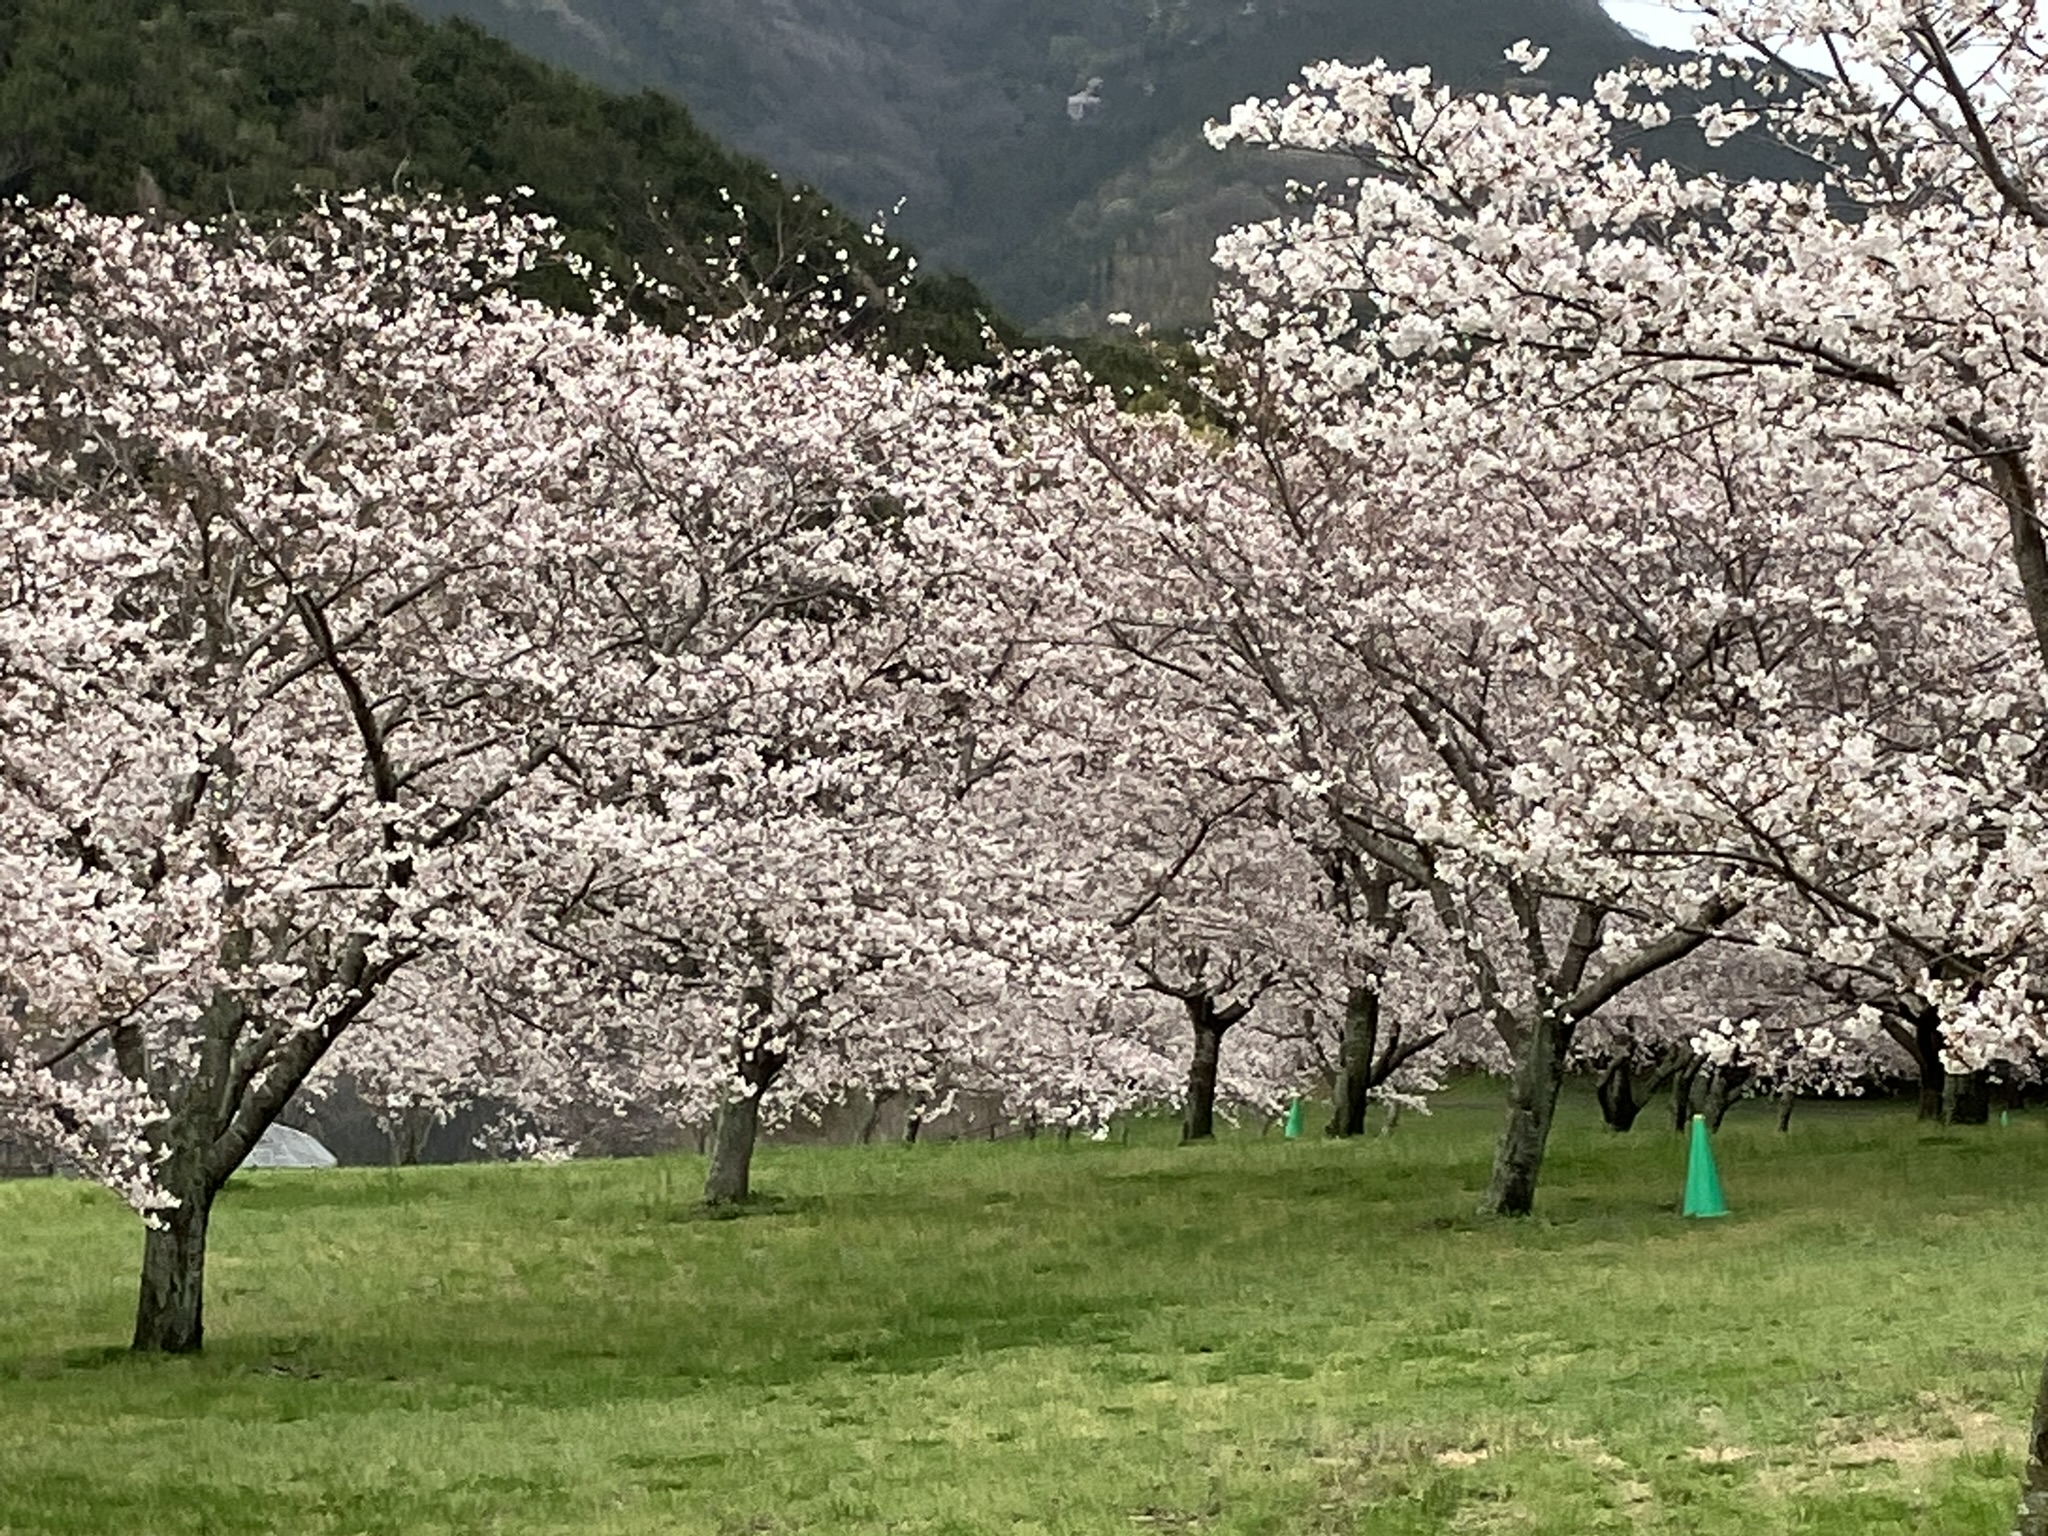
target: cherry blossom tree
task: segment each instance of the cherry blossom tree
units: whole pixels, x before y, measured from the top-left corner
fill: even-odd
[[[5,225],[6,608],[7,971],[17,1004],[0,1030],[0,1107],[119,1186],[149,1216],[136,1346],[199,1347],[206,1227],[213,1196],[261,1132],[348,1031],[405,1033],[414,1100],[459,1074],[501,1085],[534,1110],[606,1049],[639,1051],[649,1072],[732,1085],[730,1123],[748,1122],[794,1040],[844,1033],[877,977],[959,942],[948,867],[972,867],[983,851],[952,809],[1005,749],[977,731],[977,694],[1007,688],[1008,628],[955,592],[997,590],[965,556],[974,463],[998,464],[983,402],[824,346],[781,357],[741,322],[681,337],[633,324],[616,306],[587,321],[513,301],[506,286],[537,261],[564,259],[540,224],[349,202],[284,231],[161,229],[60,210]],[[690,1025],[663,1042],[664,995],[681,989]],[[1022,889],[977,907],[1035,922]],[[349,1054],[391,1062],[366,1038]]]
[[[887,1083],[937,1097],[958,1050],[958,1020],[980,999],[1002,997],[1008,981],[999,903],[976,901],[964,870],[988,845],[951,840],[937,815],[837,813],[752,819],[722,813],[685,838],[672,823],[634,830],[632,868],[605,899],[587,889],[567,922],[551,921],[537,933],[556,967],[585,976],[576,1029],[607,1041],[623,1076],[622,1098],[662,1109],[675,1120],[715,1122],[704,1199],[720,1206],[748,1199],[750,1163],[760,1125]]]
[[[1048,532],[1024,518],[1001,412],[980,380],[917,374],[827,345],[778,357],[735,329],[681,343],[645,331],[611,344],[579,377],[562,429],[591,446],[577,495],[610,510],[602,570],[618,574],[643,634],[616,650],[607,710],[583,709],[562,773],[573,810],[537,813],[567,826],[532,837],[549,854],[521,871],[519,909],[475,970],[497,963],[506,981],[485,991],[549,1029],[590,1032],[590,1053],[620,1062],[621,1093],[688,1121],[716,1118],[706,1196],[714,1205],[743,1200],[760,1121],[880,1087],[936,1095],[968,1014],[989,1022],[1014,970],[1043,986],[1086,955],[1073,850],[1045,840],[1011,783],[1045,767],[1048,748],[1012,701],[1037,685],[1037,644],[1025,619],[1048,600],[1035,564]],[[559,995],[576,997],[575,1018],[542,1019]]]
[[[1697,948],[1741,906],[1742,894],[1702,859],[1658,867],[1618,856],[1542,804],[1542,766],[1560,732],[1594,734],[1593,722],[1566,722],[1560,710],[1579,707],[1533,627],[1551,580],[1565,580],[1571,562],[1545,566],[1526,557],[1562,525],[1542,489],[1434,453],[1423,434],[1403,443],[1355,410],[1325,423],[1317,400],[1288,397],[1292,361],[1239,332],[1221,338],[1243,375],[1221,404],[1235,419],[1228,441],[1165,422],[1132,422],[1101,405],[1063,412],[1057,427],[1074,440],[1064,490],[1099,510],[1086,547],[1106,647],[1174,686],[1160,734],[1180,738],[1190,761],[1284,795],[1315,842],[1345,850],[1405,894],[1410,926],[1423,916],[1463,996],[1431,1011],[1439,1018],[1482,1017],[1521,1064],[1488,1207],[1529,1207],[1572,1028],[1641,978]]]
[[[1326,1133],[1339,1138],[1363,1134],[1367,1106],[1376,1097],[1386,1097],[1391,1111],[1403,1102],[1426,1103],[1426,1092],[1450,1066],[1500,1072],[1511,1066],[1479,1010],[1466,1001],[1467,992],[1445,985],[1446,962],[1457,969],[1423,893],[1407,888],[1394,870],[1361,857],[1354,848],[1341,844],[1323,849],[1327,910],[1348,941],[1349,966],[1337,973],[1338,984],[1324,1000],[1324,1011],[1340,1020],[1331,1064],[1332,1114]]]
[[[1845,603],[1867,596],[1860,564],[1888,535],[1871,511],[1892,509],[1931,590],[1969,591],[1993,553],[2005,575],[1973,588],[1989,609],[1941,700],[1964,728],[1942,745],[1926,732],[1936,711],[1918,711],[1902,741],[1882,714],[1861,723],[1845,708],[1808,745],[1837,744],[1789,782],[1818,785],[1862,838],[1845,861],[1816,860],[1814,840],[1785,836],[1785,801],[1752,793],[1791,764],[1769,751],[1724,761],[1740,787],[1726,799],[1755,814],[1716,850],[1786,888],[1822,933],[1823,961],[1852,970],[1887,967],[1886,948],[1914,957],[1905,986],[1941,1024],[1952,1065],[2034,1050],[2034,989],[2024,978],[2042,905],[2033,763],[2048,646],[2048,560],[2040,516],[2040,311],[2043,18],[2033,4],[1705,0],[1698,63],[1611,76],[1588,102],[1453,96],[1416,71],[1316,65],[1295,97],[1241,107],[1215,136],[1329,153],[1358,174],[1298,215],[1240,232],[1221,255],[1242,280],[1230,319],[1297,358],[1321,399],[1456,372],[1476,410],[1537,429],[1506,445],[1515,463],[1582,463],[1712,441],[1738,464],[1798,486],[1804,515],[1838,523]],[[1806,154],[1817,172],[1811,184],[1736,183],[1644,162],[1626,151],[1625,135],[1668,119],[1673,92],[1718,81],[1734,102],[1698,111],[1709,138],[1767,130]],[[2048,1395],[2036,1420],[2021,1530],[2048,1527]],[[2011,655],[2008,614],[2016,607],[2032,666]],[[1932,910],[1903,911],[1908,885]]]
[[[548,586],[533,557],[555,505],[537,491],[555,467],[553,447],[471,413],[532,392],[529,368],[494,335],[518,317],[491,294],[520,269],[532,230],[493,215],[396,221],[354,206],[270,239],[93,219],[74,209],[12,214],[4,227],[6,608],[7,977],[17,1002],[6,1030],[4,1100],[27,1100],[29,1128],[54,1120],[67,1141],[113,1150],[115,1184],[149,1215],[135,1346],[166,1351],[199,1347],[206,1226],[214,1194],[339,1035],[373,1016],[386,983],[465,917],[471,844],[496,808],[524,793],[558,749],[538,704],[560,688],[560,661],[535,649],[532,603]]]
[[[1547,447],[1503,442],[1501,451],[1578,460],[1704,435],[1747,465],[1776,464],[1818,517],[1837,516],[1844,541],[1875,534],[1881,507],[1921,523],[1922,558],[1940,559],[1924,529],[1939,524],[1972,574],[2002,539],[2037,648],[2042,632],[2027,402],[2033,220],[2024,186],[2039,20],[2028,7],[1709,5],[1703,40],[1736,49],[1679,71],[1642,70],[1605,80],[1590,103],[1452,96],[1419,72],[1318,66],[1306,91],[1284,103],[1246,104],[1217,135],[1325,150],[1368,174],[1299,218],[1241,231],[1223,255],[1243,279],[1235,315],[1253,333],[1285,334],[1317,385],[1332,394],[1415,372],[1460,371],[1472,402],[1506,411],[1551,411],[1570,424]],[[1621,137],[1668,114],[1663,96],[1722,73],[1747,88],[1740,106],[1703,108],[1701,121],[1718,136],[1763,123],[1808,152],[1828,179],[1814,184],[1732,183],[1711,175],[1688,177],[1622,152]],[[2033,706],[2035,689],[2023,675],[1996,691],[1986,714]],[[1830,57],[1824,79],[1794,64]]]
[[[1308,904],[1300,887],[1300,860],[1269,824],[1261,826],[1256,790],[1189,805],[1157,782],[1126,773],[1115,787],[1127,791],[1141,782],[1150,791],[1121,818],[1121,833],[1103,851],[1124,856],[1141,874],[1142,894],[1109,924],[1122,938],[1136,985],[1183,1008],[1193,1041],[1183,1105],[1182,1142],[1212,1140],[1223,1043],[1304,960],[1292,943]]]
[[[1302,827],[1276,812],[1270,787],[1238,788],[1188,804],[1154,780],[1140,806],[1118,819],[1126,855],[1134,855],[1142,895],[1114,919],[1136,987],[1181,1005],[1193,1044],[1182,1102],[1184,1142],[1212,1136],[1218,1096],[1271,1113],[1319,1079],[1335,1090],[1331,1136],[1358,1136],[1373,1097],[1412,1089],[1429,1069],[1472,1058],[1472,1042],[1454,1027],[1473,1012],[1449,1017],[1440,991],[1415,984],[1436,961],[1409,942],[1386,875],[1362,869],[1347,849],[1313,849]]]

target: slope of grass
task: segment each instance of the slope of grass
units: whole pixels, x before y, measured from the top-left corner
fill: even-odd
[[[1385,1139],[1345,1145],[1248,1136],[1188,1150],[1153,1141],[767,1151],[759,1173],[774,1208],[731,1222],[690,1218],[696,1161],[244,1175],[217,1210],[206,1357],[138,1362],[122,1353],[138,1239],[132,1219],[96,1190],[57,1182],[0,1185],[0,1533],[1110,1533],[2003,1532],[2048,1311],[2048,1123],[1939,1133],[1876,1106],[1805,1110],[1782,1140],[1762,1110],[1732,1119],[1717,1143],[1734,1217],[1705,1225],[1677,1218],[1683,1143],[1649,1124],[1617,1139],[1576,1108],[1561,1125],[1537,1219],[1506,1225],[1470,1218],[1495,1120],[1491,1102],[1456,1101]]]

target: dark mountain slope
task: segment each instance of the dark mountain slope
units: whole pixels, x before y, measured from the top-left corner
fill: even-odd
[[[1590,0],[882,0],[418,0],[429,12],[463,12],[536,52],[600,79],[673,91],[722,136],[816,183],[860,216],[904,202],[895,224],[935,259],[973,274],[1007,311],[1034,322],[1083,324],[1118,306],[1181,322],[1200,319],[1208,290],[1207,249],[1221,227],[1273,208],[1286,166],[1208,151],[1199,127],[1249,95],[1279,93],[1307,60],[1334,57],[1428,64],[1457,85],[1532,87],[1501,60],[1505,46],[1526,35],[1554,50],[1538,88],[1581,91],[1593,76],[1645,50]]]
[[[756,279],[770,286],[842,249],[853,251],[876,288],[900,278],[903,260],[864,246],[851,221],[705,134],[676,102],[651,92],[617,95],[526,57],[467,22],[432,23],[403,5],[338,0],[0,0],[0,191],[44,200],[66,193],[107,212],[155,204],[182,215],[283,213],[300,205],[299,188],[409,187],[477,197],[531,186],[535,206],[561,220],[573,245],[619,271],[634,260],[709,297],[702,261],[726,256],[728,236],[741,231]],[[980,296],[963,282],[934,281],[917,292],[893,339],[958,355],[978,347]]]

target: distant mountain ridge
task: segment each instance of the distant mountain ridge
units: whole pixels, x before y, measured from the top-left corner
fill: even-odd
[[[736,255],[749,262],[757,293],[792,293],[850,253],[859,285],[877,293],[899,283],[904,256],[863,242],[864,227],[707,134],[674,99],[647,91],[621,95],[530,58],[466,22],[433,23],[410,7],[377,0],[0,0],[0,196],[73,197],[104,213],[150,209],[178,217],[289,215],[304,205],[304,189],[393,188],[473,200],[529,187],[523,202],[558,219],[571,246],[621,277],[641,268],[675,284],[706,309],[731,305],[722,265]],[[963,360],[980,355],[986,302],[965,283],[933,280],[912,285],[903,312],[851,326],[902,352]],[[559,272],[544,296],[573,303],[575,282]]]
[[[967,272],[1014,318],[1059,330],[1089,330],[1114,308],[1172,323],[1198,323],[1206,312],[1209,248],[1221,228],[1274,209],[1286,166],[1208,150],[1198,135],[1203,122],[1249,96],[1279,94],[1308,60],[1333,57],[1427,64],[1458,86],[1582,91],[1595,75],[1650,51],[1588,0],[788,0],[414,0],[431,15],[462,14],[548,60],[615,85],[649,86],[674,94],[723,139],[816,185],[859,216],[903,203],[892,223],[939,265]],[[1522,78],[1501,59],[1504,47],[1525,36],[1553,49],[1540,81]]]

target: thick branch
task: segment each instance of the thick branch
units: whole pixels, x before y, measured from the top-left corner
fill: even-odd
[[[1688,955],[1715,936],[1715,931],[1741,911],[1744,903],[1715,895],[1702,904],[1687,922],[1674,927],[1658,939],[1635,950],[1570,996],[1558,1010],[1561,1017],[1573,1023],[1582,1020],[1635,983]]]
[[[358,678],[343,659],[322,610],[309,595],[302,593],[293,599],[319,655],[341,687],[362,742],[379,803],[396,804],[401,782],[389,755],[384,731]]]
[[[1227,807],[1200,819],[1193,836],[1168,868],[1151,882],[1151,889],[1132,909],[1110,923],[1111,932],[1126,932],[1162,901],[1168,886],[1185,871],[1216,827],[1241,811],[1253,801],[1258,793],[1256,789],[1246,793]]]
[[[2048,228],[2048,211],[2017,182],[2002,161],[1966,84],[1962,81],[1949,50],[1924,14],[1904,30],[1918,41],[1960,115],[1978,164],[2007,207],[2039,228]]]
[[[1989,467],[2000,497],[2006,509],[2023,597],[2043,665],[2048,667],[2048,539],[2044,539],[2037,491],[2022,455],[2017,450],[2009,449],[1990,455]]]

